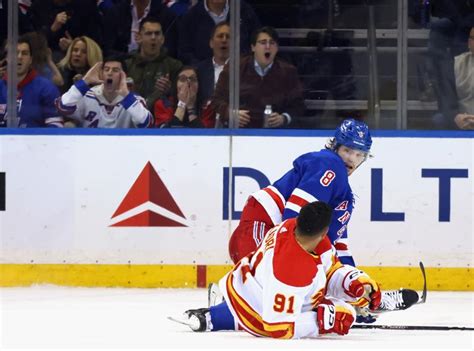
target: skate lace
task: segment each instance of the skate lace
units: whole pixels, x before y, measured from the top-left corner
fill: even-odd
[[[385,292],[381,302],[381,308],[383,309],[390,310],[394,310],[404,306],[403,296],[401,291],[397,290],[393,291]]]

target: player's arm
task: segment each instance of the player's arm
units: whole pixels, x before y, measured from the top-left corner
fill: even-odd
[[[345,225],[340,226],[335,224],[336,229],[334,229],[335,235],[332,233],[327,233],[333,243],[337,253],[338,258],[342,264],[349,265],[354,267],[356,266],[355,261],[350,250],[348,246],[348,241],[347,226]],[[338,232],[343,234],[339,236]]]
[[[351,266],[345,265],[340,265],[335,271],[330,274],[326,287],[327,291],[327,295],[343,300],[356,307],[362,308],[367,306],[372,310],[376,310],[380,304],[381,298],[381,291],[377,282],[371,278],[364,272]]]
[[[333,203],[335,204],[332,218],[328,233],[328,237],[335,248],[340,261],[344,264],[356,266],[348,245],[348,230],[347,230],[349,222],[352,216],[353,204],[353,198],[351,193],[348,189],[342,188]]]

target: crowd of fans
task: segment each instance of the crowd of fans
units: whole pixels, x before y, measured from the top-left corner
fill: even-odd
[[[209,128],[229,126],[229,64],[231,29],[229,24],[230,6],[227,0],[19,0],[19,38],[17,47],[18,111],[17,125],[21,127],[98,127],[115,128],[134,127],[147,128],[192,127]],[[251,3],[240,0],[240,7],[240,102],[237,125],[241,128],[303,128],[305,82],[300,81],[298,68],[279,56],[279,37],[275,28],[265,25],[265,19],[259,19]],[[472,105],[474,97],[472,93],[474,37],[467,32],[465,43],[471,49],[454,63],[454,51],[448,64],[452,64],[452,68],[442,70],[443,75],[452,70],[451,89],[455,101],[440,101],[440,113],[460,129],[474,129]],[[7,100],[6,51],[13,49],[6,44],[6,20],[8,1],[0,0],[0,40],[2,44],[0,54],[0,126],[7,125]],[[436,38],[446,34],[446,25],[433,26],[432,49],[440,45]],[[441,13],[441,23],[459,23],[459,21]],[[468,3],[469,11],[463,18],[465,28],[472,13],[469,1],[463,1],[463,7]],[[438,63],[435,51],[430,75],[435,76]],[[436,88],[439,96],[449,96],[440,83]],[[312,81],[306,87],[318,91],[317,82]],[[271,114],[264,120],[264,109],[271,105]],[[456,26],[454,36],[462,38],[462,30]],[[339,10],[338,1],[327,0]]]

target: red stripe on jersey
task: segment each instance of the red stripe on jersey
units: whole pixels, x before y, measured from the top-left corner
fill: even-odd
[[[263,252],[259,251],[257,251],[257,255],[255,261],[252,268],[251,269],[249,265],[246,265],[242,264],[240,270],[241,268],[242,276],[242,282],[245,283],[247,279],[247,274],[254,276],[255,274],[256,269],[262,260],[263,258]],[[252,253],[247,256],[250,259],[252,259],[253,253]]]
[[[281,199],[272,189],[269,188],[265,188],[261,190],[263,190],[271,196],[274,201],[277,205],[279,209],[280,213],[283,213],[284,208],[284,204]]]
[[[337,251],[338,250],[346,250],[348,249],[347,245],[343,243],[338,242],[334,245]]]
[[[229,301],[233,308],[241,325],[246,328],[246,331],[257,335],[283,339],[289,339],[293,337],[294,333],[294,322],[290,322],[268,323],[262,320],[262,318],[235,290],[233,286],[233,275],[229,274],[226,283]]]
[[[308,201],[300,197],[295,195],[291,195],[288,201],[301,207],[302,207],[307,204],[308,204]]]

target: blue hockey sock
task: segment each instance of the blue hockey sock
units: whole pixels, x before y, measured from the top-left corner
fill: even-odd
[[[210,307],[210,312],[212,327],[213,325],[212,331],[227,330],[235,330],[235,326],[234,319],[225,301],[217,305]]]

